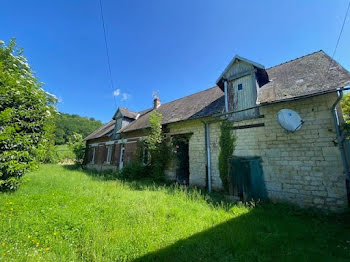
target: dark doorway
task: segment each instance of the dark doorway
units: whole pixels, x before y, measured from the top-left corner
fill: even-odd
[[[267,199],[267,192],[264,179],[263,172],[261,164],[261,157],[238,157],[234,156],[229,161],[229,193],[234,196],[238,197],[243,200],[246,201],[253,199],[256,200],[263,200]]]
[[[175,148],[176,154],[177,165],[176,166],[176,179],[177,183],[185,185],[189,185],[189,137],[185,135],[177,136],[173,137],[173,143]]]

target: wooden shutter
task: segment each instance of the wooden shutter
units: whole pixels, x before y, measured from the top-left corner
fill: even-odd
[[[126,144],[125,145],[124,162],[125,163],[136,160],[136,155],[137,143],[128,143]]]

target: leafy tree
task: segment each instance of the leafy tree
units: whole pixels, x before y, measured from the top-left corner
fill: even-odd
[[[148,136],[146,137],[145,141],[150,151],[154,151],[158,149],[163,139],[162,128],[161,124],[162,120],[162,116],[160,112],[155,111],[151,113],[150,118],[150,132]]]
[[[162,117],[161,113],[155,111],[150,114],[150,132],[145,140],[145,146],[149,153],[150,158],[150,162],[151,174],[153,178],[158,179],[164,179],[164,171],[167,167],[171,159],[172,155],[171,147],[163,134],[161,122],[162,122]]]
[[[82,135],[77,133],[74,133],[70,138],[68,144],[70,149],[71,149],[75,156],[76,163],[81,165],[83,162],[85,154],[86,143],[85,142],[83,139]]]
[[[220,127],[221,132],[219,140],[220,150],[218,161],[219,172],[222,183],[225,190],[228,191],[228,159],[232,156],[234,151],[236,138],[232,133],[232,128],[233,126],[232,122],[228,121],[223,121]]]
[[[3,41],[0,44],[0,190],[15,190],[19,184],[20,179],[25,173],[37,166],[38,161],[45,161],[52,143],[51,139],[54,127],[53,116],[56,113],[54,105],[56,102],[56,98],[42,89],[42,85],[34,75],[26,59],[23,55],[23,51],[17,47],[15,40],[13,38],[6,46]]]
[[[80,134],[83,138],[85,137],[97,129],[102,126],[102,122],[98,121],[93,118],[82,117],[75,114],[71,115],[66,113],[59,113],[55,118],[55,124],[56,128],[55,131],[55,144],[65,144],[69,142],[70,137],[74,134]]]
[[[341,101],[341,106],[345,123],[343,123],[342,128],[348,132],[350,132],[350,93],[345,93]]]
[[[350,121],[350,93],[348,93],[344,95],[342,100],[341,101],[341,105],[343,113],[344,119],[345,119],[347,123],[348,122]]]

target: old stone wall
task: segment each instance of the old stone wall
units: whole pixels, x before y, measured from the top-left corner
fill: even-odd
[[[241,129],[234,129],[233,132],[237,138],[234,156],[258,156],[262,158],[263,177],[269,198],[273,200],[279,200],[291,202],[305,207],[310,206],[333,210],[343,210],[347,205],[345,179],[340,152],[337,145],[335,130],[331,111],[331,107],[336,99],[336,94],[329,94],[290,102],[286,102],[260,107],[260,114],[264,117],[234,122],[234,127],[245,127]],[[189,142],[190,185],[207,186],[205,135],[204,124],[199,120],[190,120],[167,125],[167,132],[168,136],[180,134],[191,134]],[[210,124],[210,139],[212,183],[213,189],[220,190],[222,185],[218,169],[220,122]],[[300,130],[293,133],[287,132],[277,123],[277,112],[285,107],[297,111],[305,122]],[[167,171],[169,178],[175,179],[176,165],[174,162]],[[99,169],[118,168],[114,165],[109,165],[90,166]],[[139,131],[125,135],[129,137],[142,136],[143,132]],[[256,124],[264,125],[259,127],[246,127]],[[132,152],[131,147],[128,153]]]
[[[206,163],[205,140],[205,134],[204,125],[201,121],[197,120],[192,120],[190,121],[181,122],[170,124],[168,126],[168,135],[185,134],[191,134],[189,142],[189,165],[190,172],[189,181],[190,185],[206,186]],[[169,178],[175,179],[176,165],[173,163],[167,172]]]
[[[237,138],[234,156],[261,156],[264,179],[269,198],[287,201],[303,206],[311,206],[339,211],[347,206],[345,179],[340,152],[337,145],[334,123],[331,112],[331,107],[336,99],[336,94],[330,94],[291,102],[287,102],[261,107],[259,112],[265,117],[237,122],[233,123],[235,127],[263,123],[264,127],[237,129],[233,131]],[[305,122],[300,130],[293,133],[287,132],[277,123],[277,112],[285,107],[297,111]],[[212,160],[213,187],[220,188],[221,182],[217,166],[219,150],[219,124],[212,124],[210,129]]]

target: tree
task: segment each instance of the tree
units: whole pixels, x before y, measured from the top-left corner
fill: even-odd
[[[340,104],[342,109],[343,115],[345,121],[342,125],[343,130],[350,132],[350,93],[345,93],[343,97]]]
[[[155,111],[150,114],[150,132],[148,136],[146,137],[145,141],[150,151],[154,151],[158,149],[163,139],[162,128],[161,124],[162,120],[162,116],[160,112]]]
[[[346,122],[349,122],[350,120],[350,93],[346,93],[343,97],[341,101],[341,105],[343,113],[344,118]]]
[[[164,179],[164,171],[169,163],[172,157],[171,148],[163,133],[162,128],[161,121],[162,123],[162,116],[160,112],[155,111],[150,114],[150,132],[145,140],[145,146],[149,152],[150,158],[150,165],[152,174],[151,174],[153,178],[158,179]]]
[[[100,122],[92,118],[82,117],[78,115],[74,114],[72,115],[64,113],[58,113],[55,118],[55,124],[56,128],[55,131],[55,144],[68,144],[70,137],[74,134],[80,134],[83,138],[85,137],[97,129],[102,126],[101,120]]]
[[[75,156],[75,160],[77,164],[83,164],[83,161],[85,156],[85,152],[86,144],[81,134],[75,133],[70,137],[68,144]]]
[[[44,161],[49,149],[52,144],[52,134],[54,127],[53,116],[55,112],[56,97],[41,89],[42,85],[34,75],[26,59],[23,55],[23,51],[17,47],[15,40],[13,38],[7,46],[1,40],[0,45],[0,190],[15,190],[19,184],[20,179],[26,172],[36,167],[39,161]]]

